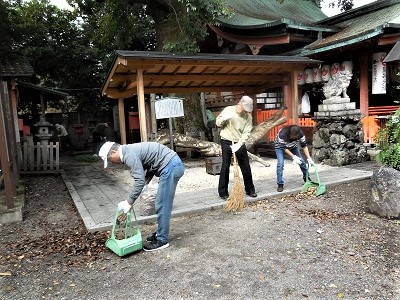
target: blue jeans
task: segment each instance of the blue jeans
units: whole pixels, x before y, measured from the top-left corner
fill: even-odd
[[[277,184],[284,184],[283,178],[284,162],[284,157],[285,149],[275,148],[275,151],[277,159],[277,167],[276,171],[277,179]],[[307,174],[307,166],[303,157],[298,147],[297,147],[293,149],[289,149],[293,154],[301,158],[301,163],[299,166],[301,170],[303,175],[303,179],[305,179]]]
[[[172,210],[173,202],[176,190],[176,187],[180,178],[184,175],[184,165],[179,157],[175,156],[169,163],[161,172],[159,177],[159,181],[155,203],[155,207],[157,218],[158,227],[156,234],[158,239],[163,242],[168,242],[168,239],[170,227],[170,222]]]

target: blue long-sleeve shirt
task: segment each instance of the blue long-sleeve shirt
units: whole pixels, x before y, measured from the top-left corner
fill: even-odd
[[[293,149],[297,147],[299,142],[302,149],[303,148],[307,146],[307,144],[304,133],[300,129],[300,138],[297,140],[290,140],[290,134],[289,129],[290,131],[290,126],[285,126],[280,129],[275,139],[274,144],[275,148],[282,149]]]

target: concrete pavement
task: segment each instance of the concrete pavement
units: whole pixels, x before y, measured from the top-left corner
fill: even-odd
[[[111,228],[117,205],[121,201],[125,199],[130,189],[128,182],[131,181],[128,170],[123,170],[116,168],[103,169],[101,160],[97,163],[81,165],[62,165],[61,174],[88,231],[108,230]],[[206,173],[204,159],[195,160],[185,161],[185,174],[179,183],[174,202],[172,216],[175,217],[194,213],[206,210],[221,209],[225,203],[217,195],[218,175],[211,175]],[[300,192],[303,182],[301,174],[298,167],[292,165],[291,161],[285,162],[285,190],[280,193],[276,191],[275,158],[263,158],[270,161],[271,167],[266,167],[256,162],[251,162],[254,183],[258,196],[254,198],[247,197],[244,201],[249,202]],[[327,184],[328,190],[337,184],[366,179],[371,177],[373,168],[378,166],[374,160],[362,163],[340,167],[318,165],[318,173],[322,183]],[[134,207],[140,223],[147,221],[151,222],[156,219],[156,215],[142,215],[138,214],[140,204],[138,200]],[[233,179],[233,168],[231,168],[231,184]]]

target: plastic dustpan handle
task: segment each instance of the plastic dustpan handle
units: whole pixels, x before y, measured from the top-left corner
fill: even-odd
[[[320,180],[317,169],[317,167],[314,163],[314,172],[317,178],[318,183],[320,183]],[[313,167],[307,167],[306,178],[306,180],[308,180],[309,170],[310,169]]]
[[[133,232],[132,219],[132,214],[133,214],[135,221],[136,226],[138,227],[139,225],[135,212],[133,208],[131,208],[131,209],[127,214],[125,224],[125,236],[129,235],[128,234],[128,229],[132,235]],[[119,210],[117,208],[115,215],[111,233],[111,238],[115,238],[115,231],[118,218],[119,214]]]

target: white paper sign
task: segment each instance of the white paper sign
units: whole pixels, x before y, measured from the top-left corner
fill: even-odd
[[[372,94],[386,94],[386,63],[382,63],[387,53],[381,52],[378,53],[374,53],[372,57]]]
[[[183,99],[179,98],[166,98],[155,101],[155,105],[156,119],[162,119],[176,117],[180,117],[184,116],[183,103]]]

